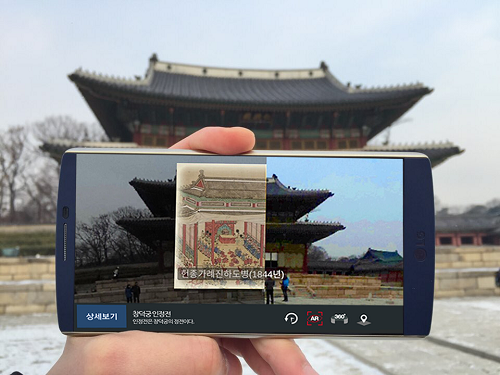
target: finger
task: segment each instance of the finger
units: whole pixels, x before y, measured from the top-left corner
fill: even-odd
[[[251,150],[255,144],[255,136],[250,130],[240,127],[227,128],[217,127],[205,127],[187,137],[170,147],[172,149],[180,149],[201,150],[226,155],[231,155],[243,153]]]
[[[169,334],[133,331],[103,335],[84,342],[79,351],[88,359],[82,369],[82,373],[104,373],[135,374],[141,373],[154,374],[237,374],[241,373],[241,364],[232,354],[223,352],[215,340],[207,337],[197,336],[185,336]]]
[[[221,345],[232,353],[239,356],[243,357],[246,362],[251,368],[254,372],[260,375],[274,375],[274,372],[270,366],[260,355],[256,350],[250,340],[246,339],[242,339],[222,338],[221,341]]]
[[[276,375],[301,374],[307,375],[318,374],[312,367],[298,346],[293,340],[283,339],[273,339],[261,338],[259,339],[251,339],[252,344],[258,353],[270,366]]]

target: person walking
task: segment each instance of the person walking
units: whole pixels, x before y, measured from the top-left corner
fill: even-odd
[[[274,304],[274,290],[275,282],[269,275],[265,281],[266,299],[266,304],[269,304],[271,299],[271,304]]]

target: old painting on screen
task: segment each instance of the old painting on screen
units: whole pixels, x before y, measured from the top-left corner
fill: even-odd
[[[263,278],[250,278],[234,277],[244,271],[250,275],[264,271],[263,261],[265,241],[266,209],[266,166],[262,164],[249,165],[215,164],[199,164],[177,163],[176,224],[174,282],[174,288],[197,289],[263,289]]]
[[[75,303],[209,303],[254,304],[403,305],[403,186],[402,181],[403,161],[397,159],[261,157],[245,156],[228,158],[216,156],[184,155],[102,155],[80,154],[77,159],[77,183],[75,265]],[[265,212],[258,220],[237,224],[225,218],[214,233],[208,227],[198,228],[196,240],[189,235],[176,237],[176,198],[178,186],[178,162],[196,165],[195,175],[188,183],[201,177],[215,177],[210,169],[213,164],[260,165],[265,188],[264,202]],[[184,253],[183,237],[188,242],[190,259],[220,260],[219,275],[210,274],[209,288],[187,289],[178,285],[180,267],[176,267],[176,249]],[[248,276],[245,267],[261,271]],[[229,246],[223,255],[221,248]]]

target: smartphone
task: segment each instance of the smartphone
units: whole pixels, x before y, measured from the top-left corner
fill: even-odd
[[[137,149],[71,149],[64,154],[61,166],[57,218],[56,267],[57,308],[60,329],[64,334],[83,335],[132,330],[239,337],[363,336],[422,337],[429,334],[433,305],[435,242],[433,190],[430,162],[425,155],[416,153],[257,151],[235,157],[180,150]]]

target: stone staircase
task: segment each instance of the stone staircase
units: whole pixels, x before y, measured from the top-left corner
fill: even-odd
[[[487,296],[500,295],[500,288],[496,287],[495,282],[495,274],[500,267],[500,246],[463,246],[459,247],[445,246],[436,247],[436,266],[435,289],[435,298],[471,296]]]
[[[186,289],[174,289],[174,284],[173,273],[150,275],[137,277],[129,279],[107,280],[102,280],[95,282],[94,287],[89,290],[89,284],[86,284],[86,290],[76,292],[75,299],[75,303],[122,303],[126,302],[125,291],[127,284],[133,286],[136,281],[141,288],[140,303],[154,303],[161,302],[166,303],[170,302],[175,303],[241,303],[256,304],[264,302],[263,294],[262,290],[201,289],[192,290]]]
[[[402,298],[403,292],[401,287],[382,286],[381,280],[377,277],[357,276],[325,275],[321,275],[315,274],[311,275],[295,274],[290,274],[290,278],[291,282],[290,287],[291,295],[298,297],[321,298]]]

